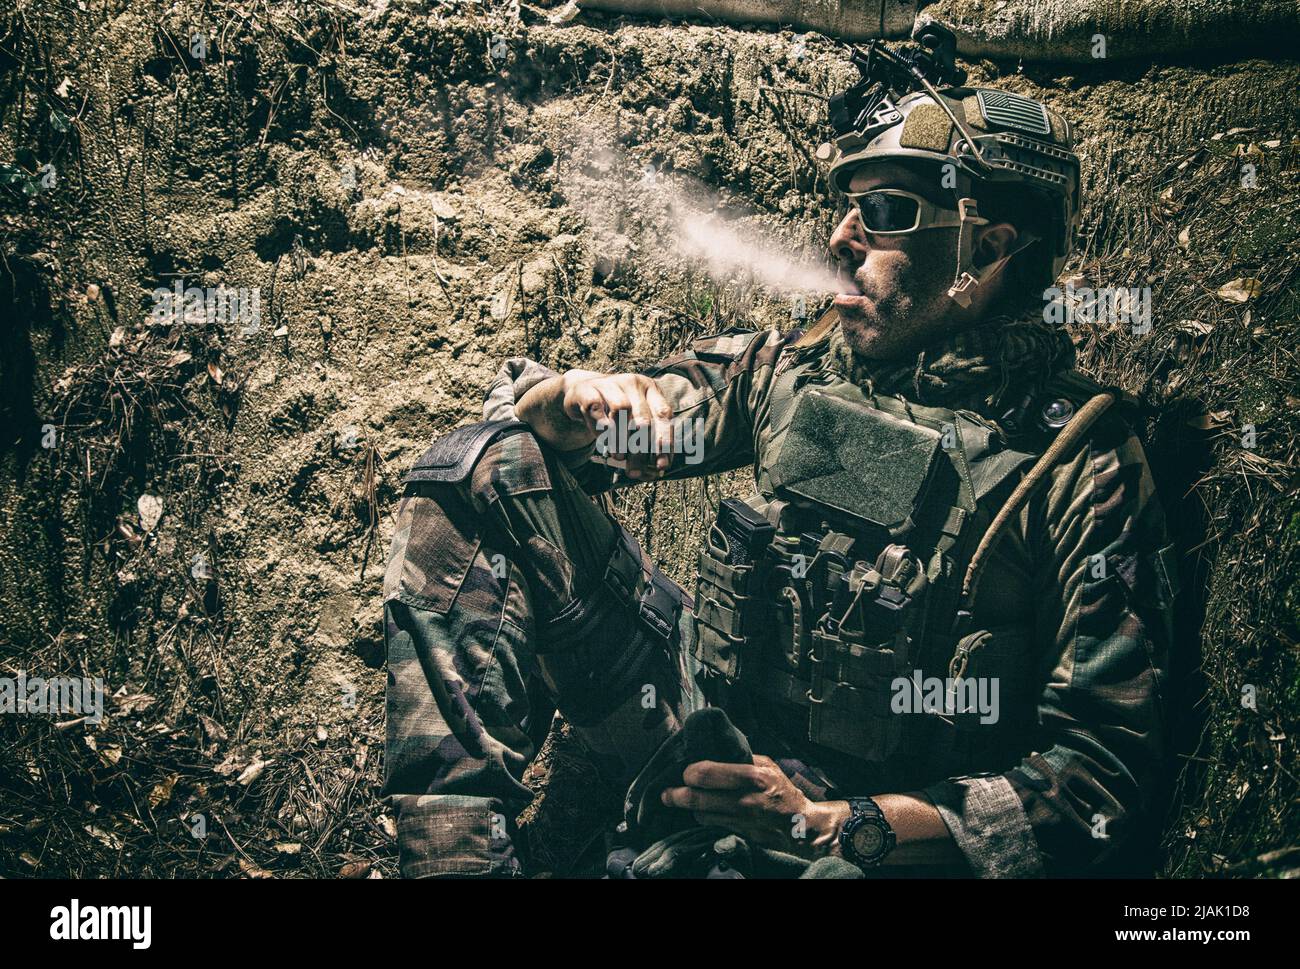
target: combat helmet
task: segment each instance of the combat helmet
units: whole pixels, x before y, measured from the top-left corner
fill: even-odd
[[[956,274],[948,295],[964,306],[969,304],[971,291],[1000,270],[1007,260],[1039,239],[1022,231],[1018,247],[997,263],[978,271],[971,262],[973,228],[982,222],[974,196],[976,183],[1012,188],[1042,208],[1048,230],[1042,241],[1050,256],[1052,277],[1059,275],[1072,249],[1080,218],[1080,167],[1072,124],[1039,102],[1012,92],[965,86],[966,72],[955,66],[956,37],[938,22],[919,23],[913,35],[920,48],[896,53],[879,41],[852,50],[852,59],[863,78],[829,103],[830,121],[835,133],[832,142],[819,146],[818,158],[830,162],[829,179],[834,189],[846,193],[855,170],[875,160],[932,162],[952,177],[960,219]]]

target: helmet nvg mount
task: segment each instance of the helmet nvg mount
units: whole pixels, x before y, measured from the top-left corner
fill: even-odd
[[[873,40],[866,49],[853,47],[852,61],[862,74],[860,81],[828,102],[834,139],[818,148],[818,159],[830,162],[830,182],[835,189],[845,193],[856,170],[875,161],[929,162],[953,180],[944,184],[955,189],[960,220],[956,275],[948,294],[962,306],[969,306],[973,290],[1003,267],[1007,259],[1039,239],[1022,230],[1017,248],[981,271],[971,263],[973,228],[988,221],[980,217],[972,188],[975,183],[1015,187],[1030,196],[1051,214],[1049,237],[1041,241],[1051,253],[1053,278],[1058,275],[1071,251],[1080,216],[1080,169],[1072,124],[1036,101],[1013,93],[986,88],[965,88],[966,72],[955,66],[956,38],[949,29],[932,20],[919,26],[913,35],[921,48],[896,52]]]

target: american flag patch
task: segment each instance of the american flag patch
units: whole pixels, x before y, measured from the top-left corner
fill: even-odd
[[[1046,108],[1037,102],[1016,94],[990,90],[978,90],[977,97],[982,115],[990,127],[1016,129],[1037,135],[1050,135],[1051,129]]]

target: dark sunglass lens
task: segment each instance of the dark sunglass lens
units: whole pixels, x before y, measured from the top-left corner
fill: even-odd
[[[918,203],[909,197],[872,192],[860,197],[857,201],[859,210],[864,227],[870,231],[883,232],[906,230],[912,228],[917,220]]]

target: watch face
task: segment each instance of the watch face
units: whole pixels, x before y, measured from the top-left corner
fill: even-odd
[[[852,835],[852,848],[862,859],[871,859],[881,851],[884,843],[884,833],[876,824],[866,823],[858,826]]]

